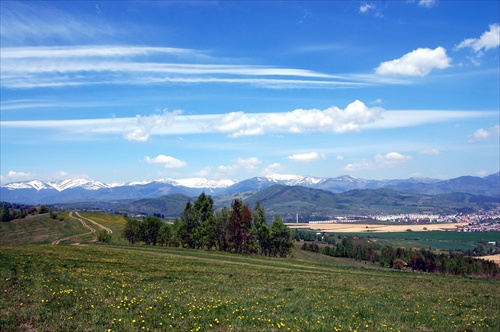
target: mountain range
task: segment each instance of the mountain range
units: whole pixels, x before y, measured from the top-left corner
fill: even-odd
[[[209,180],[201,178],[181,179],[182,180],[166,179],[151,181],[106,184],[98,181],[87,179],[74,179],[48,182],[36,180],[10,183],[0,187],[0,201],[27,204],[58,204],[82,202],[114,202],[122,200],[130,201],[151,198],[156,198],[167,195],[180,194],[190,197],[198,196],[202,191],[213,196],[231,197],[240,193],[254,192],[277,185],[286,186],[298,186],[313,189],[318,189],[332,193],[342,193],[353,190],[372,189],[392,189],[399,192],[415,194],[436,195],[459,193],[492,197],[498,202],[500,198],[500,172],[483,177],[465,176],[447,180],[441,180],[425,178],[416,178],[388,180],[368,180],[354,177],[347,175],[330,178],[311,177],[296,175],[273,175],[261,177],[255,177],[238,182],[230,180]]]

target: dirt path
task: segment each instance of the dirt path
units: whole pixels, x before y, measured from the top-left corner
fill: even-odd
[[[75,212],[76,216],[80,218],[84,219],[92,223],[98,227],[99,227],[105,231],[109,234],[112,234],[112,230],[96,222],[95,221],[88,218],[82,216],[77,212]]]
[[[112,230],[88,218],[83,217],[77,212],[75,212],[76,218],[74,215],[73,217],[73,212],[70,212],[69,215],[71,218],[76,219],[86,228],[89,229],[89,232],[81,234],[68,236],[54,241],[53,240],[52,245],[58,245],[61,241],[65,241],[86,235],[90,234],[94,234],[98,231],[90,225],[85,222],[85,220],[86,220],[98,227],[99,227],[104,230],[109,234],[111,234]]]

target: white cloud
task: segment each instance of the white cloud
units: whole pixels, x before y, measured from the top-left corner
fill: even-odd
[[[210,167],[207,166],[196,172],[195,175],[199,177],[205,178],[209,177],[212,171]]]
[[[261,162],[257,157],[244,158],[238,157],[240,158],[235,159],[232,164],[228,165],[222,165],[218,166],[218,172],[217,176],[220,177],[230,176],[239,172],[254,173]]]
[[[480,38],[471,38],[463,40],[460,44],[456,46],[456,49],[467,48],[471,48],[475,53],[480,53],[484,50],[485,51],[496,48],[500,46],[500,24],[496,23],[489,26],[490,29],[482,34]]]
[[[14,182],[18,182],[35,180],[46,181],[58,181],[70,179],[87,179],[90,177],[86,174],[71,174],[67,172],[63,171],[59,171],[54,173],[46,174],[37,174],[33,173],[21,172],[11,170],[5,175],[0,175],[0,182],[2,185],[7,183]]]
[[[485,140],[491,137],[499,137],[500,135],[500,125],[495,125],[497,126],[492,127],[487,130],[481,128],[477,130],[471,135],[469,135],[468,140],[470,142],[476,142]]]
[[[310,162],[315,160],[322,159],[325,157],[324,154],[320,154],[316,152],[312,152],[308,153],[296,154],[288,156],[287,159],[298,162]]]
[[[373,157],[373,161],[366,159],[362,159],[355,162],[349,164],[344,167],[344,170],[349,171],[369,170],[373,169],[384,168],[391,168],[395,167],[400,166],[408,161],[414,159],[410,156],[406,156],[401,154],[397,152],[391,152],[384,155],[378,154]]]
[[[97,45],[87,45],[85,46],[35,47],[5,47],[1,49],[2,62],[1,85],[6,88],[14,88],[27,89],[39,87],[47,87],[118,84],[123,85],[196,84],[244,84],[262,88],[282,89],[287,88],[333,88],[359,86],[364,86],[377,81],[373,78],[350,75],[332,75],[299,68],[287,68],[268,66],[223,64],[228,60],[211,58],[202,51],[191,49],[164,47]],[[179,62],[179,58],[187,62]]]
[[[188,164],[185,162],[170,156],[160,154],[157,157],[151,158],[148,156],[145,157],[145,161],[149,163],[157,163],[162,164],[167,168],[179,168],[184,167]]]
[[[424,155],[440,155],[441,153],[441,151],[437,149],[433,148],[432,149],[422,150],[420,153]]]
[[[275,174],[282,172],[283,168],[281,164],[277,163],[270,163],[262,172],[262,174],[266,175],[270,175]]]
[[[434,50],[427,48],[420,48],[406,54],[399,59],[383,62],[375,69],[375,72],[380,75],[395,75],[418,76],[425,76],[435,69],[444,69],[450,66],[451,59],[446,54],[446,50],[442,47],[438,47]]]
[[[102,20],[97,20],[91,16],[83,15],[79,11],[77,15],[73,15],[66,11],[62,11],[47,3],[8,1],[2,1],[0,10],[1,16],[0,22],[1,26],[1,35],[3,45],[15,45],[27,41],[37,44],[46,44],[58,40],[71,43],[78,42],[91,42],[104,37],[116,37],[129,29],[117,29],[107,24]]]
[[[157,132],[163,132],[166,128],[171,127],[175,119],[175,117],[181,114],[181,111],[175,111],[171,113],[165,110],[160,114],[155,114],[148,116],[143,117],[139,115],[136,116],[134,123],[130,124],[126,131],[127,131],[124,136],[127,140],[139,142],[143,142],[148,141],[152,133]]]
[[[347,165],[343,168],[347,171],[352,171],[367,170],[375,168],[373,162],[369,161],[370,160],[363,159]]]
[[[476,174],[481,177],[487,176],[489,174],[488,172],[484,170],[481,170],[476,173]]]
[[[33,180],[36,178],[33,174],[29,173],[21,172],[11,170],[5,175],[0,175],[0,183],[5,184],[3,183],[17,182]]]
[[[412,127],[430,124],[450,122],[477,118],[492,117],[498,118],[498,112],[479,111],[456,111],[450,110],[446,111],[426,110],[406,110],[404,111],[384,111],[382,119],[362,126],[363,129],[382,129],[397,128]]]
[[[172,112],[164,111],[142,116],[119,118],[108,118],[65,120],[0,121],[0,130],[17,129],[49,130],[53,133],[57,133],[57,140],[87,140],[96,136],[120,136],[126,139],[142,142],[156,135],[185,135],[225,133],[233,137],[243,136],[253,131],[268,134],[290,133],[294,134],[309,132],[343,133],[347,127],[354,130],[369,129],[375,130],[395,128],[415,127],[430,124],[452,122],[481,118],[498,118],[498,112],[478,111],[446,111],[422,110],[386,111],[381,108],[367,108],[362,102],[354,102],[352,107],[341,110],[335,107],[322,111],[313,109],[309,110],[300,110],[284,113],[259,113],[248,114],[242,113],[215,114],[193,115],[181,115],[182,111],[178,110]]]
[[[419,0],[419,1],[418,5],[422,7],[430,8],[436,6],[438,2],[438,0]]]
[[[335,158],[340,161],[344,160],[344,156],[340,155],[339,155]]]
[[[383,109],[378,107],[369,108],[362,102],[358,100],[348,105],[344,110],[337,107],[333,106],[324,110],[312,109],[306,110],[302,109],[298,109],[291,112],[281,113],[271,113],[249,114],[242,112],[229,113],[214,121],[211,125],[216,131],[227,133],[232,137],[256,135],[262,135],[266,133],[278,132],[299,133],[314,131],[337,133],[359,131],[361,125],[377,121],[381,116]]]
[[[406,156],[396,152],[391,152],[384,155],[378,154],[374,156],[375,161],[378,166],[381,167],[390,167],[388,168],[399,166],[403,164],[408,161],[414,159],[410,156]]]
[[[369,11],[375,9],[375,5],[373,4],[365,3],[359,7],[359,13],[361,13],[365,14]]]

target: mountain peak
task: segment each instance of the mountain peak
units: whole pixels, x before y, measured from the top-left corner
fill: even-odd
[[[325,180],[324,178],[313,177],[296,175],[288,174],[273,174],[265,177],[267,180],[288,185],[296,185],[315,184],[319,183]]]
[[[216,180],[211,180],[204,178],[186,178],[184,179],[167,179],[174,185],[178,185],[191,188],[207,188],[211,189],[222,188],[226,188],[236,183],[235,181],[226,179]]]

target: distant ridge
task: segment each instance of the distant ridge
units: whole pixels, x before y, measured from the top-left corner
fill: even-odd
[[[483,177],[465,176],[447,180],[440,180],[424,178],[416,178],[388,180],[372,180],[362,179],[346,175],[330,178],[325,178],[295,175],[282,175],[278,174],[251,178],[238,182],[231,180],[210,180],[202,178],[180,179],[162,179],[154,181],[138,181],[127,183],[120,183],[106,184],[98,181],[87,179],[70,179],[62,181],[42,181],[38,180],[10,183],[0,187],[0,201],[28,204],[51,204],[90,201],[136,200],[146,198],[155,198],[171,194],[181,194],[191,197],[199,195],[203,191],[211,195],[232,195],[243,192],[263,190],[274,185],[295,186],[324,190],[328,192],[339,193],[359,189],[374,189],[389,188],[402,192],[418,194],[435,195],[458,193],[487,196],[500,200],[500,172]]]

